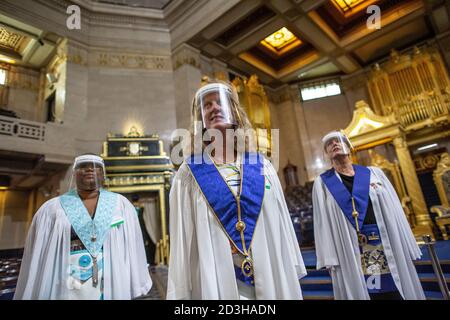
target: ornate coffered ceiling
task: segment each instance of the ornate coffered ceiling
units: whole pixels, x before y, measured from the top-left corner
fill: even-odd
[[[446,1],[408,0],[277,0],[268,1],[246,0],[238,3],[208,25],[198,30],[195,35],[183,40],[208,57],[220,60],[239,73],[248,75],[257,74],[261,81],[274,87],[284,84],[317,77],[352,74],[389,54],[390,49],[395,48],[400,50],[413,44],[433,38],[437,32],[432,23],[433,9]],[[285,27],[298,41],[290,42],[283,48],[276,49],[267,45],[267,37]],[[370,15],[366,10],[369,5],[377,5],[381,11],[381,29],[367,28],[367,21]]]
[[[20,51],[26,44],[26,43],[30,41],[24,36],[11,32],[10,32],[4,28],[0,27],[0,46],[8,49],[16,51]]]
[[[43,32],[43,31],[8,17],[0,14],[0,61],[35,68],[40,68],[48,62],[52,53],[53,53],[58,37],[53,34]]]

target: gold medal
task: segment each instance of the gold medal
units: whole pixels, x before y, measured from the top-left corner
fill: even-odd
[[[358,242],[361,247],[367,245],[368,241],[367,237],[363,234],[362,233],[358,233]]]
[[[241,269],[244,276],[249,277],[253,275],[253,264],[252,260],[248,257],[246,257],[243,261],[241,265]]]

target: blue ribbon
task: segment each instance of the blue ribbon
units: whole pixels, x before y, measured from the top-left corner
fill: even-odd
[[[235,228],[238,221],[237,199],[210,158],[206,155],[202,159],[202,155],[192,155],[187,163],[206,200],[210,206],[229,238],[240,252],[244,255],[240,232]],[[263,159],[260,154],[252,153],[245,153],[241,173],[241,191],[240,195],[241,215],[241,219],[245,224],[244,234],[245,248],[249,250],[256,225],[262,206],[265,189],[265,178],[263,170]],[[250,163],[250,159],[255,160],[256,163]]]
[[[334,198],[339,206],[354,228],[356,229],[354,218],[352,217],[353,207],[351,198],[354,197],[356,210],[359,213],[358,220],[359,227],[362,228],[369,201],[370,174],[370,170],[366,167],[358,165],[352,165],[355,172],[352,195],[348,190],[343,183],[336,175],[334,168],[329,169],[321,175],[322,180],[325,184],[327,188]]]
[[[368,244],[374,246],[380,245],[381,243],[381,237],[377,224],[367,224],[363,226],[362,225],[361,232],[364,236],[365,235],[368,240]],[[374,240],[371,240],[368,238],[373,237],[379,238],[377,240],[373,239]]]
[[[368,289],[369,294],[370,293],[382,293],[393,292],[398,291],[391,273],[380,274],[380,288],[378,289],[374,288],[372,289]],[[366,282],[367,280],[371,275],[365,275]]]
[[[82,201],[75,190],[72,190],[64,194],[60,197],[60,202],[74,230],[86,248],[92,256],[96,257],[102,248],[105,237],[111,225],[113,210],[116,208],[117,194],[101,189],[100,192],[96,211],[94,219],[92,219]],[[95,231],[96,241],[92,241],[91,238],[94,230]]]

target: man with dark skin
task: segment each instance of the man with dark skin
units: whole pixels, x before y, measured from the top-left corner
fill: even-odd
[[[92,217],[95,212],[97,206],[99,195],[99,189],[97,184],[97,180],[101,184],[103,184],[103,174],[101,166],[95,166],[91,163],[83,163],[77,168],[76,173],[76,178],[77,190],[78,194],[89,213]]]
[[[141,230],[133,205],[123,196],[103,189],[103,184],[105,169],[102,158],[92,154],[86,154],[75,158],[70,177],[70,187],[68,192],[44,203],[35,215],[28,234],[14,299],[73,299],[77,300],[116,299],[131,299],[147,293],[153,285],[148,270]]]

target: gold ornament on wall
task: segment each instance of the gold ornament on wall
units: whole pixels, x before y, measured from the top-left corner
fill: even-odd
[[[440,52],[432,46],[425,46],[420,48],[415,46],[410,52],[400,54],[396,49],[391,51],[390,59],[382,65],[375,64],[370,75],[367,86],[375,113],[379,115],[393,115],[406,131],[416,130],[426,126],[447,122],[450,108],[450,83],[448,74]]]
[[[270,110],[268,102],[268,99],[263,86],[259,82],[257,75],[253,75],[248,79],[243,79],[237,76],[232,82],[238,93],[240,102],[247,114],[254,129],[255,129],[257,137],[257,148],[259,152],[270,156],[272,148],[271,141],[271,129]]]

